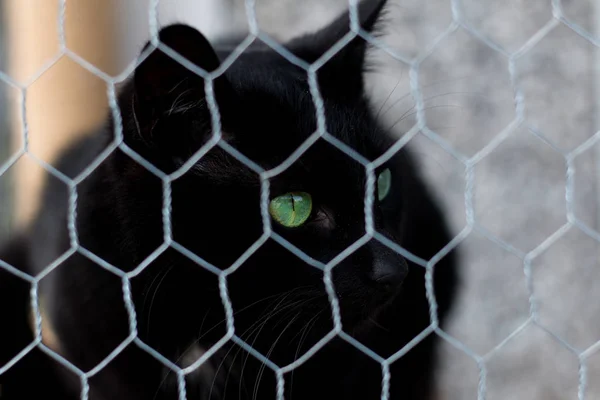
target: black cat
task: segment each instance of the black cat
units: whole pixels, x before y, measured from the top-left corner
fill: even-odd
[[[188,399],[275,399],[278,385],[274,371],[240,346],[242,340],[281,368],[299,358],[336,327],[321,267],[365,235],[365,200],[367,177],[365,168],[324,138],[319,139],[288,168],[269,179],[268,210],[261,214],[261,181],[258,173],[219,146],[211,149],[171,184],[170,205],[162,175],[178,171],[213,135],[212,116],[203,79],[157,49],[142,61],[118,97],[125,145],[162,172],[155,175],[124,151],[115,149],[77,188],[76,238],[69,233],[68,188],[56,178],[49,176],[40,214],[31,228],[6,246],[0,256],[7,263],[34,276],[59,259],[58,267],[40,281],[39,295],[44,343],[85,373],[93,369],[132,334],[120,271],[130,272],[137,340],[129,343],[113,360],[89,377],[89,396],[93,399],[177,399],[179,389],[177,373],[142,349],[144,342],[181,369],[191,365],[229,332],[218,272],[234,265],[240,267],[226,277],[236,335],[184,379]],[[425,288],[425,270],[372,238],[332,268],[332,283],[339,306],[344,338],[335,337],[299,367],[283,375],[285,399],[378,399],[382,395],[382,365],[349,343],[348,336],[385,358],[396,353],[432,323]],[[253,44],[212,83],[225,141],[266,171],[278,166],[317,130],[317,115],[306,72],[264,45]],[[443,217],[416,169],[409,153],[403,149],[375,171],[372,212],[375,230],[418,257],[429,260],[451,240]],[[375,160],[395,143],[376,120],[363,91],[363,73],[369,66],[366,41],[356,37],[316,71],[329,135],[369,160]],[[37,347],[0,376],[0,399],[60,398],[79,399],[84,388],[78,375]],[[0,269],[1,367],[33,341],[29,283]],[[431,334],[391,365],[390,399],[425,400],[431,394],[436,338]],[[198,31],[182,25],[171,25],[160,32],[160,41],[206,71],[216,71],[229,54],[226,47],[214,49]],[[73,179],[110,145],[120,126],[111,117],[104,128],[68,149],[56,168]],[[288,50],[307,63],[315,62],[350,30],[347,13],[322,30],[287,43]],[[456,281],[453,251],[435,266],[434,285],[440,324],[448,313]],[[358,9],[363,30],[376,33],[384,1],[364,1]],[[269,221],[274,234],[266,239],[263,221]],[[251,254],[244,253],[262,237],[265,241]],[[280,238],[295,246],[291,252]],[[147,268],[135,270],[148,259]]]

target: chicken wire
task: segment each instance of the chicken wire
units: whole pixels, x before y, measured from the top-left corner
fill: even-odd
[[[207,100],[212,116],[214,137],[177,172],[167,176],[123,143],[121,119],[116,100],[115,86],[130,75],[137,64],[132,64],[120,75],[113,77],[101,71],[66,46],[64,27],[67,0],[61,0],[59,7],[59,25],[60,53],[26,83],[18,83],[0,71],[0,79],[21,92],[21,110],[23,134],[23,147],[0,167],[1,176],[22,157],[27,156],[70,188],[69,230],[72,248],[37,276],[29,276],[0,260],[0,266],[32,284],[31,303],[36,319],[36,340],[0,369],[1,375],[36,346],[79,376],[82,386],[81,399],[87,399],[89,389],[88,379],[98,373],[128,345],[135,344],[175,372],[178,377],[180,399],[186,398],[185,375],[196,369],[228,341],[235,342],[275,372],[277,379],[277,396],[282,400],[284,393],[284,375],[301,365],[336,335],[381,364],[383,379],[381,399],[389,397],[389,365],[409,351],[428,335],[434,334],[473,360],[479,371],[477,395],[480,400],[486,398],[488,361],[530,326],[535,326],[547,333],[579,361],[577,398],[584,399],[588,382],[587,360],[598,351],[600,341],[584,347],[575,346],[541,322],[533,277],[533,263],[571,230],[577,229],[597,243],[600,237],[596,229],[577,215],[574,205],[576,159],[594,147],[600,139],[600,131],[567,150],[547,137],[545,132],[529,122],[525,111],[527,98],[524,94],[517,66],[526,55],[556,29],[568,29],[595,48],[599,45],[598,38],[571,20],[565,13],[559,0],[551,2],[552,16],[517,48],[508,49],[473,25],[466,5],[457,0],[449,2],[452,20],[433,40],[413,54],[398,51],[384,41],[372,37],[359,28],[357,14],[357,0],[350,0],[351,32],[312,65],[297,58],[259,28],[254,1],[246,0],[245,5],[249,34],[217,71],[209,74],[191,64],[158,40],[157,0],[152,1],[148,17],[152,44],[205,79]],[[260,40],[278,52],[290,62],[306,70],[317,114],[318,130],[283,163],[274,169],[266,171],[221,140],[220,118],[212,89],[212,80],[224,72],[254,40]],[[314,267],[324,271],[324,281],[332,308],[333,330],[294,363],[279,367],[236,336],[232,306],[227,290],[227,277],[236,270],[270,237]],[[365,235],[328,264],[323,264],[313,259],[272,231],[268,211],[269,179],[283,172],[319,138],[327,141],[364,166],[368,177],[365,193]],[[448,245],[429,261],[416,257],[380,235],[373,229],[372,210],[375,176],[373,170],[410,142],[424,136],[464,167],[464,197],[465,225]],[[358,35],[407,68],[410,93],[415,105],[415,122],[386,154],[371,163],[326,132],[323,104],[316,81],[317,70],[348,42]],[[431,325],[404,348],[385,360],[345,333],[341,324],[338,304],[331,280],[331,268],[372,238],[378,240],[426,269],[426,287],[430,304]],[[171,182],[184,174],[197,161],[215,146],[222,148],[257,173],[261,179],[261,211],[263,219],[263,235],[229,269],[221,270],[199,258],[173,240],[171,233]],[[491,350],[484,352],[476,351],[438,326],[436,313],[437,305],[432,289],[432,272],[436,262],[473,233],[480,234],[520,260],[527,285],[529,308],[528,318]],[[227,334],[193,364],[182,370],[137,338],[136,317],[131,296],[129,279],[136,276],[170,246],[218,276],[220,293],[227,318]],[[502,239],[480,224],[475,211],[476,171],[489,156],[521,128],[551,148],[564,162],[566,222],[532,249],[524,251]],[[163,207],[164,243],[132,272],[124,273],[79,245],[76,224],[77,185],[92,173],[117,147],[163,181]],[[460,30],[505,60],[514,104],[514,118],[477,151],[468,154],[431,127],[428,120],[422,73],[423,64],[444,45],[449,37]],[[79,253],[121,278],[125,305],[129,314],[130,336],[91,371],[83,372],[41,342],[41,317],[38,306],[38,282],[74,253]],[[68,57],[107,83],[109,103],[116,128],[114,142],[77,177],[71,180],[52,166],[29,152],[29,136],[26,117],[26,89],[62,57]],[[148,49],[142,59],[155,49]]]

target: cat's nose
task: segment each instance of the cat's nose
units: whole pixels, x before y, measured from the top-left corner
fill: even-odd
[[[378,284],[393,287],[400,286],[408,274],[408,266],[404,258],[392,250],[380,243],[372,243],[371,248],[373,260],[370,273],[371,280]]]
[[[394,287],[401,285],[407,275],[408,268],[404,259],[398,256],[393,259],[376,259],[373,264],[372,268],[371,279],[378,284]]]

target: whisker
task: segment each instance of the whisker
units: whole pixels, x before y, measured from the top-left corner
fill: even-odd
[[[314,298],[310,298],[302,300],[298,301],[302,304],[297,305],[299,306],[297,307],[303,307],[303,306],[316,299]],[[291,310],[283,316],[281,317],[284,318],[291,313],[293,313],[293,310]],[[281,322],[281,321],[279,322],[273,326],[273,329],[277,328]]]
[[[171,265],[162,275],[162,277],[156,286],[156,289],[154,290],[148,311],[147,317],[146,328],[146,334],[149,338],[151,323],[150,325],[151,319],[152,311],[155,299],[161,286],[165,279],[175,266]],[[157,279],[159,275],[151,282],[151,287]]]
[[[192,92],[192,89],[187,89],[179,94],[175,99],[171,107],[167,113],[169,114],[167,115],[171,115],[176,107],[177,104],[182,97]]]
[[[398,120],[393,123],[393,125],[388,128],[387,127],[387,131],[392,131],[398,123],[409,117],[418,113],[418,111],[415,111],[409,114],[404,113]],[[448,104],[450,105],[440,105],[425,107],[423,111],[428,110],[439,108],[456,108],[460,109],[464,107],[456,105],[452,105]]]
[[[255,301],[239,310],[235,311],[233,315],[235,316],[267,300],[274,299],[265,308],[266,316],[264,313],[249,327],[240,336],[243,340],[244,336],[249,337],[259,330],[259,332],[252,343],[253,345],[262,329],[269,320],[276,315],[302,303],[306,299],[294,300],[284,303],[290,296],[304,289],[312,287],[310,284],[296,287],[285,292],[267,296]],[[202,334],[188,346],[186,350],[177,357],[175,364],[178,364],[185,355],[192,347],[196,345],[209,333],[227,321],[228,320],[224,319],[214,325]],[[156,398],[161,388],[165,383],[169,373],[166,373],[161,382],[154,397]],[[224,359],[229,355],[231,348],[227,353]]]
[[[305,286],[300,286],[285,292],[272,295],[262,298],[248,305],[237,311],[235,311],[233,315],[234,317],[256,305],[264,301],[274,298],[277,298],[264,309],[269,309],[273,303],[277,302],[281,297],[292,294],[293,292],[310,287],[310,285],[303,285]],[[220,321],[196,339],[196,340],[193,344],[197,343],[199,341],[209,333],[215,329],[219,326],[227,321],[226,317]]]
[[[282,316],[281,317],[280,322],[276,323],[273,328],[274,328],[279,325],[279,323],[280,323],[285,320],[288,315],[292,312],[303,306],[307,303],[312,300],[315,300],[315,298],[311,298],[303,302],[297,302],[298,305],[295,307],[289,312]],[[242,366],[241,374],[242,378],[244,373],[247,362],[250,355],[249,353],[248,353],[244,362]],[[241,394],[241,388],[243,381],[243,379],[241,379],[239,385],[239,391]],[[251,344],[252,347],[260,334],[260,331],[256,337],[255,339]],[[287,328],[287,327],[282,331],[283,334]],[[300,314],[297,314],[295,318],[298,318],[296,317]],[[321,313],[322,311],[318,312]]]
[[[250,345],[253,346],[263,329],[269,321],[278,314],[289,308],[296,309],[300,308],[302,303],[298,305],[299,301],[284,304],[280,309],[275,308],[267,315],[262,318],[262,322],[259,320],[252,324],[241,336],[242,339],[246,341],[254,334],[254,339]],[[213,379],[213,382],[210,393],[211,395],[218,375],[218,373],[221,367],[226,360],[229,354],[233,350],[233,346],[225,355],[217,370]],[[230,364],[233,365],[239,354],[243,348],[239,347]],[[233,368],[230,368],[227,375],[224,386],[226,390],[228,380]],[[244,363],[244,365],[246,364],[249,354],[248,354]],[[240,379],[241,382],[243,374],[243,370]]]
[[[283,311],[289,307],[294,305],[287,304],[278,310],[275,308],[267,315],[260,319],[254,323],[239,336],[244,340],[248,340],[258,329],[258,332],[255,337],[251,345],[253,345],[260,334],[260,333],[269,320],[279,313]],[[209,394],[209,399],[211,398],[213,390],[221,368],[226,361],[228,356],[235,347],[233,345],[223,357],[222,361],[220,362],[219,366],[214,374],[213,380]],[[239,347],[236,352],[231,363],[232,365],[238,356],[242,349],[243,348]],[[230,368],[226,381],[226,383],[230,373],[233,368]]]
[[[435,95],[430,96],[423,99],[424,103],[431,100],[441,97],[443,97],[451,95],[466,95],[474,97],[480,97],[484,99],[488,98],[487,97],[479,93],[472,92],[458,91],[454,91],[452,92],[447,92]],[[403,116],[407,114],[409,112],[415,109],[416,105],[417,104],[413,104],[408,110],[407,109],[403,115]],[[393,107],[395,104],[391,106]]]
[[[302,333],[308,326],[311,322],[312,322],[322,314],[324,310],[320,310],[319,312],[312,317],[311,318],[305,325],[303,329],[298,332],[295,336],[291,338],[290,343],[294,341],[299,335],[302,335]]]
[[[222,323],[226,321],[225,318],[222,322],[218,323],[211,328],[201,336],[195,340],[179,355],[175,361],[175,364],[178,364],[188,351],[192,349],[203,337],[211,331],[215,329]],[[276,298],[271,304],[275,303],[282,297],[289,294],[292,290],[290,291],[266,297],[259,300],[251,304],[243,309],[238,311],[238,313],[254,305],[266,300],[276,297]],[[165,383],[168,376],[170,372],[166,373],[158,387],[154,397],[154,400],[158,394]],[[254,326],[262,321],[262,317],[254,324],[247,329],[244,334],[253,328]]]
[[[402,77],[402,73],[401,75],[398,79],[393,89],[392,90],[383,102],[380,107],[377,113],[375,118],[377,119],[380,115],[381,112],[383,108],[390,99],[398,87],[401,79]]]
[[[480,93],[473,92],[459,91],[450,91],[452,92],[447,92],[435,95],[432,95],[423,99],[424,103],[425,102],[432,100],[436,98],[441,97],[452,95],[465,95],[474,97],[478,97],[486,99],[488,97]],[[413,93],[409,92],[402,96],[389,106],[381,115],[385,115],[394,107],[401,101],[412,95]],[[409,111],[416,107],[416,103],[413,104]],[[423,88],[434,86],[434,84],[423,86]],[[446,83],[445,81],[440,83]]]
[[[299,311],[289,322],[286,326],[281,332],[271,346],[269,350],[266,355],[267,360],[271,355],[279,341],[283,336],[287,329],[297,320],[300,315]],[[258,392],[262,378],[266,365],[262,364],[256,381],[253,396],[253,400],[257,399]]]
[[[391,333],[391,330],[385,327],[379,323],[374,319],[371,317],[369,317],[368,320],[374,324],[377,327],[389,333]]]
[[[168,91],[169,94],[174,92],[179,86],[189,80],[189,78],[187,77],[183,79],[172,88]]]
[[[322,314],[323,310],[321,310],[306,324],[304,328],[301,332],[303,332],[301,337],[294,357],[294,361],[297,360],[302,346],[307,338],[310,332],[316,323],[318,317]],[[290,400],[292,400],[293,392],[294,372],[295,374],[296,369],[293,369],[291,375],[291,379],[289,393],[290,391]],[[291,340],[295,339],[296,336]]]

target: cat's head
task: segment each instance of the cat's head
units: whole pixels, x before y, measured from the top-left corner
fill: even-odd
[[[172,224],[174,241],[222,270],[233,265],[264,233],[263,216],[267,217],[277,238],[269,238],[241,263],[240,267],[227,278],[235,313],[246,305],[277,295],[297,290],[323,301],[303,305],[309,314],[320,311],[329,304],[324,287],[322,270],[310,265],[297,250],[325,265],[365,235],[365,205],[367,178],[365,167],[322,137],[269,180],[268,215],[261,215],[261,181],[257,173],[220,147],[213,148],[193,163],[186,173],[172,182]],[[248,49],[214,80],[211,87],[217,104],[223,140],[265,171],[281,166],[318,130],[316,107],[306,71],[264,45]],[[207,100],[205,80],[161,51],[156,49],[136,69],[132,89],[122,100],[124,111],[125,141],[137,152],[161,169],[171,172],[182,166],[213,134],[213,115]],[[362,160],[374,160],[388,149],[392,141],[374,118],[363,90],[363,73],[368,68],[367,43],[357,36],[328,58],[316,73],[328,133],[337,141],[358,154]],[[351,326],[364,319],[401,290],[409,266],[402,257],[372,238],[341,260],[333,270],[333,284],[341,305],[342,322]],[[376,169],[371,206],[375,230],[398,243],[403,219],[403,169],[398,155]],[[160,31],[160,41],[205,72],[218,70],[226,57],[195,29],[181,25],[173,25]],[[315,62],[348,34],[350,21],[347,13],[322,30],[287,43],[289,51],[307,63]],[[359,8],[360,24],[365,32],[374,32],[384,1],[364,1]],[[279,236],[293,245],[292,252],[278,241]]]

